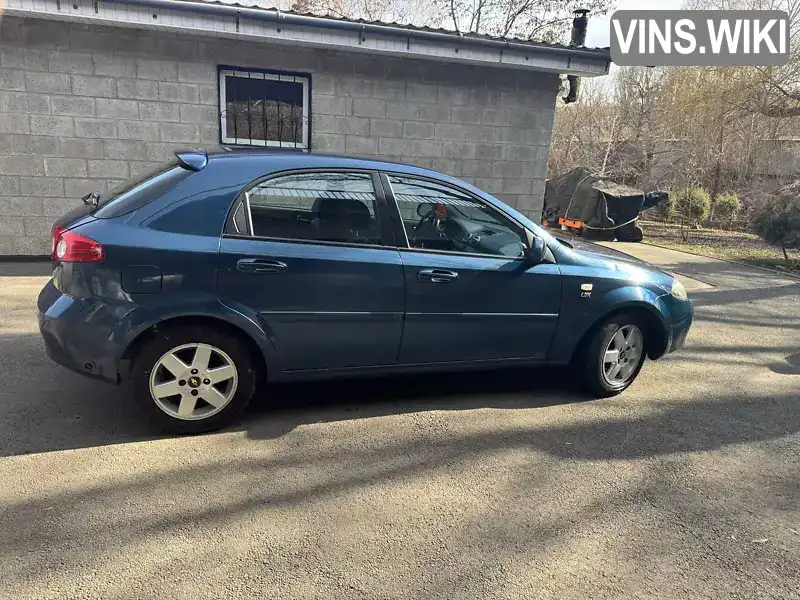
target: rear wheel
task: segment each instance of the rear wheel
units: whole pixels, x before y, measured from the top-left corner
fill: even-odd
[[[237,338],[228,334],[203,327],[190,326],[172,328],[146,342],[139,351],[131,372],[134,397],[148,416],[164,430],[174,433],[200,433],[221,428],[229,424],[241,414],[253,396],[256,376],[252,359],[245,345]]]
[[[636,379],[646,357],[644,333],[647,329],[632,315],[620,314],[610,318],[597,330],[576,358],[578,367],[583,370],[583,383],[597,397],[609,397],[624,391]]]

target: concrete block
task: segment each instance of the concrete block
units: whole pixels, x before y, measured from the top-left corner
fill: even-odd
[[[122,140],[114,141],[106,140],[104,143],[104,152],[105,158],[116,160],[160,160],[154,156],[149,153],[148,143],[142,141]]]
[[[435,131],[435,124],[430,122],[408,121],[404,123],[403,132],[403,137],[408,138],[433,138]]]
[[[129,176],[128,162],[120,160],[88,160],[88,171],[89,177],[107,179],[127,179]]]
[[[0,63],[4,68],[23,69],[27,71],[48,71],[48,54],[46,50],[38,49],[25,46],[5,46],[0,51]]]
[[[0,156],[0,175],[44,175],[44,159],[34,156]]]
[[[491,177],[489,178],[476,178],[474,185],[481,190],[494,195],[502,193],[502,179]]]
[[[482,160],[499,160],[503,158],[503,146],[498,144],[492,144],[480,143],[476,145],[476,158]]]
[[[336,90],[337,96],[351,97],[370,97],[372,87],[371,80],[361,78],[349,77],[346,76],[337,78],[336,83]]]
[[[438,103],[449,106],[466,105],[470,105],[470,88],[466,87],[457,86],[449,84],[441,84],[438,86],[437,101]]]
[[[370,127],[369,134],[374,137],[399,137],[403,137],[403,133],[404,123],[401,121],[386,119],[370,119]]]
[[[186,150],[187,143],[165,142],[157,143],[153,142],[148,142],[145,147],[146,149],[148,161],[164,161],[174,158],[175,151]]]
[[[96,108],[97,116],[102,118],[117,119],[139,119],[139,111],[138,104],[135,100],[98,98],[96,101]]]
[[[313,92],[316,94],[331,95],[335,95],[335,77],[328,75],[321,74],[313,76],[312,84]]]
[[[6,134],[0,137],[0,155],[34,155],[39,157],[48,156],[59,156],[59,138],[40,135]]]
[[[44,73],[29,71],[25,73],[25,88],[27,92],[44,93],[58,93],[67,94],[71,93],[71,87],[70,76],[62,73]]]
[[[85,177],[87,174],[87,165],[86,160],[74,158],[61,158],[53,157],[44,159],[45,174],[48,176],[63,177]]]
[[[144,121],[165,122],[180,122],[180,105],[175,103],[157,102],[139,102],[139,118]]]
[[[199,126],[192,124],[170,123],[162,123],[160,126],[160,138],[162,142],[172,142],[199,143],[200,139]]]
[[[199,102],[199,92],[198,88],[195,84],[164,82],[158,82],[159,96],[159,100],[165,101],[195,104]]]
[[[387,80],[372,80],[372,86],[371,97],[376,98],[397,101],[401,101],[406,99],[405,81]]]
[[[383,60],[378,57],[363,55],[353,57],[353,72],[356,76],[363,77],[372,80],[383,77],[386,72],[386,66]]]
[[[525,138],[527,130],[521,127],[495,127],[495,142],[514,144],[523,144],[526,140]]]
[[[75,118],[75,137],[102,138],[117,138],[117,121],[108,119],[86,118]]]
[[[30,120],[31,134],[40,136],[49,135],[53,135],[65,137],[72,137],[75,132],[74,122],[73,117],[67,116],[37,115],[31,115]]]
[[[219,95],[216,86],[208,85],[198,85],[199,95],[199,100],[200,104],[219,106]]]
[[[188,83],[215,85],[217,78],[217,69],[215,64],[206,62],[196,63],[182,61],[178,63],[178,81]],[[319,82],[315,78],[314,87],[316,88]]]
[[[518,195],[526,195],[531,192],[532,180],[528,178],[529,179],[504,179],[502,185],[503,193]]]
[[[197,61],[199,57],[198,41],[168,37],[158,35],[155,41],[155,52],[157,56],[175,59],[179,61]]]
[[[541,146],[545,146],[549,147],[550,145],[552,134],[552,129],[546,128],[548,129],[527,129],[523,130],[525,133],[525,142],[530,145]]]
[[[312,120],[312,132],[317,133],[337,133],[336,122],[337,117],[333,115],[328,115],[316,113],[313,113]]]
[[[431,169],[456,177],[460,177],[462,173],[463,160],[459,159],[442,158],[438,159],[433,159],[431,163]]]
[[[351,114],[355,116],[381,118],[386,116],[386,101],[384,100],[369,98],[354,98],[352,101],[352,105]]]
[[[91,192],[100,192],[105,191],[105,186],[97,180],[93,180],[81,178],[66,178],[64,181],[64,192],[63,196],[71,198],[80,198]]]
[[[58,177],[20,177],[20,186],[22,195],[29,195],[41,197],[64,197],[64,181]]]
[[[444,158],[459,158],[468,159],[475,158],[476,154],[476,144],[472,142],[443,141],[441,145],[441,156]]]
[[[435,126],[435,135],[438,139],[462,141],[466,139],[466,127],[460,124],[456,124],[437,122]]]
[[[319,95],[314,94],[312,101],[312,110],[316,113],[334,115],[346,115],[348,110],[349,103],[347,98],[333,96]]]
[[[95,102],[94,98],[69,96],[50,96],[51,114],[61,115],[91,117],[95,116]]]
[[[145,161],[143,162],[138,161],[129,163],[130,171],[130,177],[137,177],[145,174],[152,171],[162,163],[161,161]]]
[[[378,139],[371,137],[349,135],[345,135],[345,150],[347,153],[360,154],[376,154],[378,149]]]
[[[380,154],[395,156],[406,158],[437,158],[441,156],[441,141],[433,139],[432,140],[410,139],[393,139],[381,138],[379,141],[379,150]]]
[[[0,196],[6,196],[11,195],[11,196],[19,194],[19,181],[18,177],[10,176],[0,176]]]
[[[492,126],[474,125],[466,125],[466,139],[472,141],[480,143],[487,143],[495,141],[497,128]]]
[[[16,133],[19,134],[30,134],[30,125],[28,115],[11,113],[0,113],[0,134]]]
[[[451,122],[455,123],[474,124],[480,124],[481,120],[483,109],[474,107],[456,106],[451,109]]]
[[[477,178],[484,178],[491,177],[492,173],[492,162],[482,159],[475,160],[464,160],[462,166],[462,175]]]
[[[74,95],[112,98],[116,97],[116,79],[109,77],[103,77],[84,75],[72,75],[72,90]]]
[[[66,50],[54,50],[49,52],[48,60],[50,72],[54,72],[72,74],[86,74],[91,75],[94,71],[94,67],[92,54],[87,52],[77,52]]]
[[[26,20],[23,25],[25,37],[25,41],[28,45],[35,46],[57,47],[66,48],[69,46],[69,33],[68,28],[54,21],[32,20]]]
[[[181,122],[186,123],[205,124],[203,125],[217,124],[219,115],[216,107],[196,104],[181,104],[179,114]]]
[[[537,147],[528,145],[518,145],[510,144],[504,146],[503,159],[511,161],[534,161],[537,157]]]
[[[117,94],[119,98],[147,100],[154,100],[158,98],[158,82],[149,80],[127,79],[119,79],[117,82]]]
[[[5,210],[5,214],[11,216],[39,216],[43,215],[43,203],[42,199],[37,197],[26,196],[24,197],[16,197],[8,198]]]
[[[11,255],[39,256],[48,256],[51,250],[50,248],[51,242],[50,237],[38,236],[36,237],[24,236],[10,238],[12,241]]]
[[[102,158],[104,150],[102,140],[98,139],[74,139],[62,138],[60,142],[60,154],[65,157],[98,158]]]
[[[526,162],[521,162],[504,161],[494,164],[493,171],[493,177],[502,178],[518,178],[533,177],[531,170],[532,165]]]
[[[485,108],[481,118],[481,123],[486,125],[503,126],[511,126],[511,111],[495,108]]]
[[[330,152],[345,152],[345,135],[333,134],[313,133],[311,144],[314,150]]]
[[[367,135],[369,132],[369,119],[357,117],[336,116],[335,121],[336,133],[352,135]]]
[[[135,59],[131,57],[118,55],[107,53],[95,53],[93,56],[93,74],[99,76],[108,76],[122,78],[136,78],[136,63]]]
[[[438,86],[434,84],[419,83],[412,81],[407,81],[406,86],[405,99],[410,102],[433,103],[437,103],[438,93]]]
[[[215,125],[200,125],[200,140],[201,144],[220,144],[220,135],[219,124]]]
[[[0,112],[22,113],[31,114],[37,113],[42,114],[50,114],[50,100],[48,96],[34,93],[14,92],[8,92],[0,92]]]
[[[82,201],[77,197],[75,198],[49,198],[42,200],[42,214],[46,216],[56,217],[64,214],[82,205]]]
[[[15,219],[0,219],[0,236],[25,236],[24,219]]]
[[[25,235],[28,236],[40,236],[45,237],[50,235],[53,227],[53,218],[49,216],[32,216],[23,218]]]
[[[69,45],[70,49],[92,51],[109,55],[113,54],[113,43],[114,35],[111,30],[107,33],[101,31],[95,28],[91,29],[80,29],[73,27],[69,27]]]
[[[137,78],[161,81],[177,81],[177,61],[168,61],[149,59],[137,59]]]
[[[22,70],[6,69],[0,69],[0,90],[15,91],[25,91],[25,72]]]

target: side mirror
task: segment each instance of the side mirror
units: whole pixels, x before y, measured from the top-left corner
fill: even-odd
[[[543,239],[539,237],[528,236],[532,238],[530,245],[527,246],[525,250],[525,257],[527,263],[534,264],[539,264],[544,260],[546,249],[546,245]]]

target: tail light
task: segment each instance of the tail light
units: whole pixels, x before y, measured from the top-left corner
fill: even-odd
[[[68,230],[59,226],[54,226],[52,233],[52,259],[64,262],[101,262],[104,258],[104,249],[99,243],[87,237]]]

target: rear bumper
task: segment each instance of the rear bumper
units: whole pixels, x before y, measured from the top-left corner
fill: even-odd
[[[115,384],[119,382],[117,359],[119,355],[118,348],[109,341],[114,328],[119,320],[119,309],[97,298],[78,299],[63,294],[49,281],[39,295],[37,306],[39,328],[49,357],[60,365],[81,374]]]

